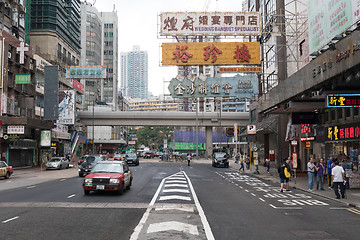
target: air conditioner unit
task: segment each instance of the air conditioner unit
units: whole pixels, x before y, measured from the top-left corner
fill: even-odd
[[[29,64],[29,67],[32,71],[33,69],[33,64]]]
[[[8,58],[11,58],[12,56],[11,52],[8,52]]]

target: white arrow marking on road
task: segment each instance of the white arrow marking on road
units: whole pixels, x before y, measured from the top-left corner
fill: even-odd
[[[171,195],[167,196],[161,196],[159,199],[159,201],[174,200],[180,200],[191,201],[191,198],[189,197],[177,195]]]
[[[71,195],[67,197],[68,199],[74,197],[76,195],[74,194]]]
[[[182,187],[186,188],[189,186],[186,184],[167,184],[163,186],[166,187]]]
[[[176,231],[180,231],[185,233],[189,233],[193,235],[199,235],[199,233],[197,229],[197,226],[180,222],[174,221],[170,221],[168,222],[164,222],[152,224],[150,224],[148,228],[147,233],[151,233],[167,231],[175,230]]]
[[[185,181],[177,180],[169,180],[171,181],[166,181],[166,184],[173,183],[180,183],[184,184],[188,183],[184,180]]]
[[[194,208],[190,206],[182,205],[184,206],[179,207],[171,206],[167,206],[157,207],[156,206],[155,211],[172,210],[175,210],[189,212],[194,212]]]
[[[34,184],[33,186],[29,186],[26,188],[31,189],[36,187]]]
[[[164,193],[175,192],[186,193],[190,193],[189,190],[185,189],[164,189],[163,191]]]
[[[2,221],[3,224],[4,222],[4,224],[17,219],[20,217],[18,216]]]

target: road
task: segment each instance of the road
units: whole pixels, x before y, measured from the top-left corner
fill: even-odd
[[[55,174],[65,174],[73,171],[73,177],[59,178],[36,184],[6,189],[9,180],[0,180],[1,189],[0,194],[0,227],[2,235],[1,239],[135,239],[281,239],[358,239],[358,227],[360,223],[360,211],[348,207],[337,202],[294,189],[290,192],[279,193],[279,185],[249,175],[224,168],[214,168],[209,164],[193,164],[189,167],[184,163],[161,163],[144,161],[138,166],[131,166],[134,177],[132,188],[121,195],[109,193],[95,193],[85,196],[81,186],[82,180],[71,168]],[[12,184],[23,181],[27,176],[12,178]]]

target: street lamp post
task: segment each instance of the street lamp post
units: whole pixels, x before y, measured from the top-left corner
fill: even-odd
[[[94,134],[94,124],[95,126],[94,121],[94,112],[95,102],[95,98],[93,101],[92,117],[93,118],[92,121],[93,119],[92,126],[93,124],[92,129],[92,153],[95,154],[95,149]]]

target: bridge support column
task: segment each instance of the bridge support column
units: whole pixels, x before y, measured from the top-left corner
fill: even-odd
[[[206,160],[207,158],[211,158],[213,150],[213,142],[212,127],[208,126],[205,128],[206,140],[206,149],[205,156]]]

